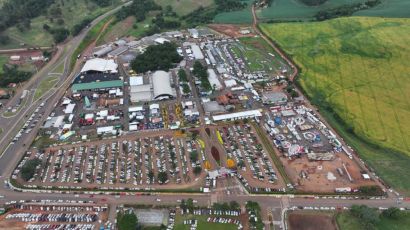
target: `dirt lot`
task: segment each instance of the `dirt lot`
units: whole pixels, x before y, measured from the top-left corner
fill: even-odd
[[[239,30],[248,29],[252,31],[249,26],[234,25],[228,24],[211,24],[207,26],[220,33],[224,34],[228,36],[237,38],[238,37],[252,37],[256,35],[252,32],[248,34],[241,34]]]
[[[289,229],[292,230],[337,230],[336,224],[332,214],[316,212],[296,211],[297,212],[293,212],[289,213],[288,218]]]
[[[289,160],[288,158],[280,157],[286,171],[290,178],[294,183],[301,184],[296,188],[299,190],[309,192],[334,192],[336,188],[351,187],[352,189],[367,185],[377,185],[373,180],[364,180],[361,175],[359,166],[352,160],[342,153],[338,153],[333,161],[309,161],[306,157]],[[352,183],[345,172],[343,176],[338,173],[337,168],[343,169],[343,163],[345,164],[347,169],[353,180]],[[302,170],[308,173],[308,177],[304,179],[300,177],[300,173]],[[329,172],[333,174],[336,178],[336,180],[332,181],[327,178]]]

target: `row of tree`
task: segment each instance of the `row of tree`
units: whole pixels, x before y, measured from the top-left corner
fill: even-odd
[[[367,0],[367,1],[363,3],[359,3],[343,5],[338,7],[332,8],[326,10],[320,11],[315,15],[316,20],[321,21],[339,17],[347,16],[351,16],[354,13],[358,11],[368,9],[378,5],[382,3],[382,1],[380,0]]]
[[[198,78],[201,82],[201,88],[203,88],[207,92],[212,90],[212,87],[209,81],[208,76],[207,68],[202,65],[201,62],[197,61],[194,62],[192,74]]]

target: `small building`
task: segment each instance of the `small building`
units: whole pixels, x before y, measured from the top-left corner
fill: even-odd
[[[287,99],[287,95],[282,92],[274,92],[270,91],[272,92],[266,92],[262,93],[262,101],[264,104],[275,105],[280,105],[286,103],[288,98]]]
[[[10,60],[13,61],[20,61],[21,57],[22,56],[14,55],[12,56],[10,56]]]
[[[157,37],[154,41],[158,44],[162,44],[171,42],[170,41],[170,40],[160,37],[158,39]]]
[[[204,56],[199,46],[195,44],[192,44],[191,47],[194,57],[196,60],[200,60],[204,59]]]
[[[107,47],[104,47],[94,52],[93,55],[95,57],[102,57],[104,56],[113,50],[114,49],[110,46],[105,46]]]
[[[108,58],[116,58],[120,55],[126,52],[127,50],[128,52],[128,47],[126,46],[119,46],[118,48],[108,53]]]
[[[207,70],[208,74],[208,78],[209,82],[211,85],[215,90],[219,90],[223,89],[223,87],[220,81],[219,80],[217,75],[213,69],[209,69]]]

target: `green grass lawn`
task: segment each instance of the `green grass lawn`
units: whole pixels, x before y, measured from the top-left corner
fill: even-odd
[[[388,218],[381,217],[379,222],[375,225],[375,229],[378,230],[400,230],[409,229],[410,223],[410,213],[408,212],[404,212],[402,213],[403,217],[396,220]],[[337,214],[336,219],[338,225],[340,230],[360,230],[365,229],[360,220],[353,216],[348,212],[345,212]]]
[[[351,4],[356,3],[365,2],[365,0],[329,0],[323,4],[319,6],[308,6],[302,3],[297,0],[274,0],[271,6],[258,12],[258,16],[260,19],[289,20],[307,20],[312,19],[315,14],[321,10],[327,9],[340,6],[346,4]]]
[[[174,229],[177,230],[188,230],[190,229],[190,225],[184,225],[183,222],[185,220],[194,219],[198,220],[198,223],[197,230],[237,230],[237,226],[233,224],[212,223],[209,223],[205,220],[207,220],[208,216],[200,216],[188,215],[180,216],[182,215],[177,215],[176,217]]]
[[[201,6],[206,7],[210,6],[215,2],[212,0],[163,0],[154,0],[156,3],[164,8],[168,5],[171,5],[174,11],[179,15],[185,15],[193,11]]]
[[[410,106],[408,99],[410,95],[410,81],[408,74],[410,66],[405,63],[410,57],[410,36],[410,19],[359,18],[358,17],[336,19],[323,22],[302,23],[263,24],[262,28],[264,32],[272,37],[294,60],[301,67],[302,71],[299,81],[302,87],[313,100],[317,100],[321,97],[328,103],[344,123],[348,124],[362,140],[357,139],[349,133],[345,126],[339,124],[332,113],[322,112],[334,126],[339,126],[339,129],[367,162],[389,183],[395,187],[410,194],[410,181],[402,179],[404,175],[410,176],[407,168],[410,162]],[[363,140],[376,145],[364,144]]]
[[[45,93],[53,87],[58,81],[58,77],[56,76],[50,76],[42,80],[39,85],[35,92],[34,97],[34,101],[35,101],[41,97]]]
[[[7,57],[9,56],[6,56],[0,55],[0,74],[3,73],[3,65],[7,63],[9,58]]]

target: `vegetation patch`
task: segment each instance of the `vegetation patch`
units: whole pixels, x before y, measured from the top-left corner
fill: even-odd
[[[166,42],[166,43],[158,45],[153,45],[148,47],[144,53],[138,56],[131,64],[133,70],[139,73],[150,71],[162,70],[167,71],[175,65],[175,63],[179,63],[183,58],[177,53],[175,44]]]

